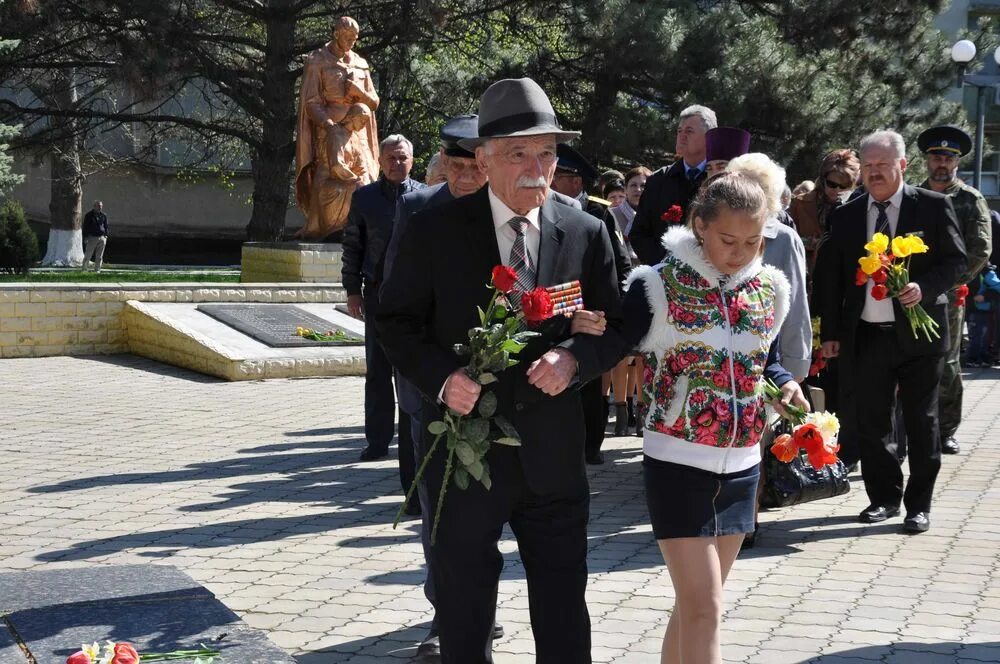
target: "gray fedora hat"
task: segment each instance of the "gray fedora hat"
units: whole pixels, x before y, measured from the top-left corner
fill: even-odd
[[[471,151],[493,138],[522,136],[553,135],[558,143],[567,142],[579,136],[580,132],[563,130],[559,125],[553,108],[546,94],[536,82],[529,78],[505,79],[492,84],[481,96],[478,121],[478,136],[457,141],[461,147]]]

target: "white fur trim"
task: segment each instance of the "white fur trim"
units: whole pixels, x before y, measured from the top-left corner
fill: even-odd
[[[718,288],[720,283],[724,281],[726,285],[723,291],[732,292],[758,274],[761,269],[762,263],[760,259],[756,258],[736,273],[727,277],[718,270],[710,263],[705,255],[701,245],[692,231],[687,226],[676,226],[668,229],[662,238],[661,242],[668,252],[700,274],[709,284],[713,288]]]
[[[772,337],[776,336],[782,325],[789,311],[790,305],[790,293],[791,289],[790,282],[781,270],[771,265],[764,265],[761,276],[771,281],[775,292],[775,296],[774,333]]]
[[[626,280],[626,290],[630,290],[636,282],[640,282],[644,288],[647,302],[653,314],[653,318],[649,330],[636,347],[643,352],[664,352],[669,345],[669,326],[665,324],[668,313],[668,305],[665,291],[658,267],[645,265],[636,268],[631,271]]]

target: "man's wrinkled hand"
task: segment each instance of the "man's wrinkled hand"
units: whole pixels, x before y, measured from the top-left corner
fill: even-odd
[[[839,357],[840,345],[839,341],[826,341],[822,343],[822,350],[824,358],[829,359]]]
[[[803,392],[802,388],[796,381],[792,380],[787,382],[781,386],[782,398],[773,404],[776,411],[783,417],[788,417],[789,414],[785,407],[790,405],[800,408],[806,412],[811,412],[811,407]]]
[[[607,321],[603,311],[593,311],[579,310],[573,313],[570,334],[588,334],[596,336],[602,336],[607,326]]]
[[[568,350],[561,348],[556,348],[547,352],[530,365],[527,374],[529,383],[549,396],[556,396],[565,390],[576,375],[578,363],[575,357]]]
[[[443,398],[444,404],[461,415],[467,415],[474,409],[482,388],[480,384],[468,376],[462,368],[451,373],[445,383]]]
[[[363,295],[349,295],[347,299],[347,306],[349,315],[360,320],[364,320],[364,310]]]
[[[920,286],[914,282],[906,284],[897,297],[901,305],[907,308],[910,308],[919,304],[922,299],[922,292]]]

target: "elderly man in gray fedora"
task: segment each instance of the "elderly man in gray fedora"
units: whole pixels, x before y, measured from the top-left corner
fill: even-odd
[[[492,489],[473,482],[466,491],[452,488],[444,505],[436,543],[431,549],[442,663],[490,664],[498,582],[504,562],[497,545],[505,524],[509,524],[517,540],[527,582],[537,662],[585,664],[591,661],[590,621],[585,601],[589,490],[584,462],[584,419],[577,387],[615,365],[623,353],[620,331],[622,318],[611,243],[604,224],[584,212],[553,202],[548,192],[556,167],[556,146],[579,135],[561,129],[545,92],[530,78],[493,83],[480,100],[477,137],[459,143],[474,152],[489,181],[480,191],[415,215],[400,240],[393,270],[384,284],[376,327],[391,362],[421,392],[424,423],[441,418],[444,407],[465,415],[473,410],[480,395],[480,385],[466,376],[454,346],[467,340],[467,330],[479,324],[477,306],[487,306],[492,268],[503,263],[517,271],[519,288],[527,289],[580,280],[586,310],[601,313],[602,335],[572,334],[569,318],[554,318],[541,325],[540,334],[519,356],[519,364],[501,373],[490,389],[497,395],[499,413],[513,423],[521,437],[521,447],[493,445],[488,453]],[[424,480],[431,495],[441,492],[445,454],[431,458]]]

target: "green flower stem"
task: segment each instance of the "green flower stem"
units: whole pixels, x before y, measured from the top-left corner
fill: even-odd
[[[797,426],[805,422],[806,413],[802,408],[788,404],[784,406],[787,416],[783,416]],[[780,401],[783,395],[780,388],[774,382],[769,379],[765,379],[763,383],[765,395],[769,401]]]
[[[443,433],[436,436],[430,448],[416,473],[402,505],[399,509],[393,524],[394,529],[397,527],[420,481],[423,477],[425,470],[439,443],[444,434]]]
[[[199,649],[197,650],[182,650],[165,653],[152,653],[140,654],[140,662],[146,662],[191,659],[202,657],[217,657],[221,654],[218,650],[204,649]]]
[[[449,452],[446,463],[443,481],[435,512],[435,516],[432,530],[431,539],[432,546],[436,544],[436,536],[446,493],[454,468],[453,461],[455,453],[453,447]]]

